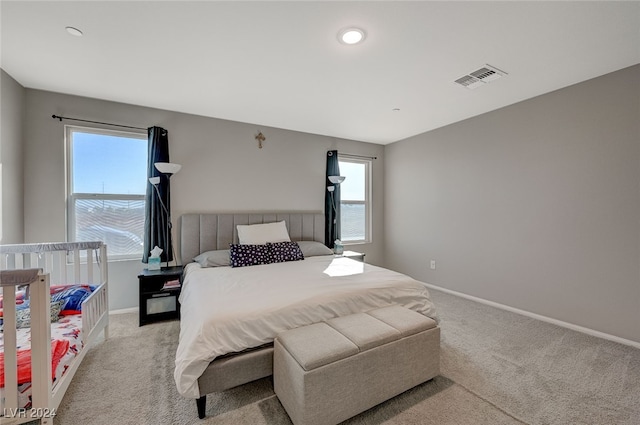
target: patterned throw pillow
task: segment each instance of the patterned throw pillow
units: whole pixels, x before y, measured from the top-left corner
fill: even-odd
[[[273,263],[304,260],[304,256],[297,242],[279,242],[277,243],[268,243],[271,259]]]
[[[63,301],[63,305],[62,310],[81,311],[82,304],[91,294],[95,288],[94,286],[77,284],[75,285],[51,285],[51,299],[52,303],[55,301]]]
[[[16,328],[23,328],[30,327],[30,323],[31,317],[30,312],[30,308],[24,308],[26,309],[16,310]],[[59,320],[60,311],[65,303],[64,299],[59,301],[52,302],[50,306],[50,321],[53,323]]]
[[[58,300],[60,301],[51,302],[50,317],[50,321],[53,323],[58,321],[59,319],[60,313],[65,304],[65,300]]]
[[[268,246],[266,245],[250,245],[230,244],[230,263],[231,267],[241,267],[259,265],[272,263]]]

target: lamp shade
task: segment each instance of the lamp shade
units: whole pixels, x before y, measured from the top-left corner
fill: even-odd
[[[157,177],[151,177],[150,176],[149,181],[152,185],[156,185],[160,183],[160,177],[156,176]]]
[[[335,176],[328,176],[329,181],[334,184],[338,184],[342,183],[345,179],[347,177],[343,176],[337,176],[333,175]]]
[[[180,170],[182,166],[180,164],[163,162],[156,162],[154,165],[158,171],[164,174],[169,174],[171,175],[176,173]]]

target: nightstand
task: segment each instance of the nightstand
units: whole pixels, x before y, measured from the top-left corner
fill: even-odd
[[[178,299],[181,289],[183,266],[177,266],[156,270],[150,270],[144,269],[138,277],[139,281],[139,326],[162,320],[179,319],[180,315],[180,305]]]
[[[353,259],[358,261],[365,262],[365,254],[360,252],[350,251],[344,251],[342,255],[342,256]]]

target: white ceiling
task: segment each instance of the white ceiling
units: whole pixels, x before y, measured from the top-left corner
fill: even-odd
[[[371,2],[272,2],[156,1],[152,2],[74,1],[1,1],[1,67],[25,87],[65,93],[356,140],[386,144],[610,72],[640,63],[640,1],[543,2],[539,1]],[[472,91],[452,81],[488,63],[507,72],[508,76]],[[339,29],[356,25],[368,32],[364,44],[348,47],[336,41]],[[82,29],[84,37],[73,37],[64,30],[67,25]],[[157,123],[133,123],[144,127]]]

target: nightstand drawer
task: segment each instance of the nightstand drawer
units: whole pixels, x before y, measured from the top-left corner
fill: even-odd
[[[152,297],[146,299],[146,314],[150,315],[162,313],[174,312],[177,311],[178,302],[177,299],[177,295],[172,293],[166,292],[168,293],[164,293],[154,294],[150,296]]]

